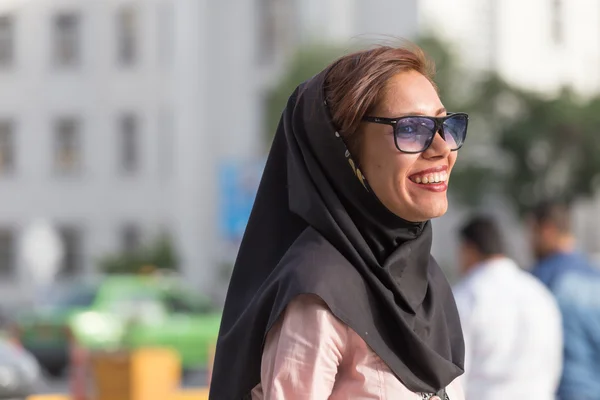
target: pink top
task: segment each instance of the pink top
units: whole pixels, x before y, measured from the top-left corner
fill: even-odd
[[[387,366],[370,348],[362,338],[332,314],[325,303],[316,295],[300,295],[293,300],[268,334],[262,358],[261,383],[252,390],[252,400],[320,400],[324,399],[341,400],[355,399],[394,400],[420,400],[424,398],[421,394],[412,392],[401,383]],[[456,380],[446,389],[449,400],[465,400],[461,385]]]

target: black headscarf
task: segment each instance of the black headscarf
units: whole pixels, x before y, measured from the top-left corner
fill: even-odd
[[[324,95],[326,70],[298,87],[289,100],[273,142],[248,225],[238,255],[228,291],[216,352],[209,398],[216,400],[241,400],[260,382],[261,356],[266,335],[291,300],[297,295],[312,293],[323,299],[333,314],[356,332],[390,368],[404,385],[414,392],[436,392],[444,388],[463,372],[464,344],[457,310],[448,282],[430,253],[432,237],[431,223],[412,223],[404,221],[388,210],[357,176],[345,145],[331,123]]]

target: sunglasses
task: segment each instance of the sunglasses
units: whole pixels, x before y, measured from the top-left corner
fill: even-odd
[[[363,118],[363,121],[373,123],[388,125],[393,127],[395,147],[401,152],[411,154],[420,153],[428,149],[437,133],[443,138],[450,147],[451,151],[455,151],[461,148],[466,138],[468,123],[468,115],[465,113],[452,113],[442,117],[416,116],[408,116],[397,118],[384,118],[367,116]]]

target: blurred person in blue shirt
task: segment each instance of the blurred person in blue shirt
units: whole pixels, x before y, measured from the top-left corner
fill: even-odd
[[[560,400],[600,400],[600,271],[594,268],[585,256],[575,249],[575,241],[571,225],[570,210],[567,205],[557,202],[549,202],[538,205],[532,212],[529,219],[532,246],[538,262],[531,272],[544,283],[554,295],[562,312],[564,344],[564,362],[562,376],[558,394]]]
[[[562,371],[562,332],[560,312],[552,295],[539,281],[523,270],[511,259],[505,255],[505,246],[500,229],[495,220],[489,217],[481,216],[472,219],[463,226],[459,233],[460,241],[460,251],[463,279],[453,289],[461,320],[465,344],[465,371],[463,383],[467,400],[554,400]]]

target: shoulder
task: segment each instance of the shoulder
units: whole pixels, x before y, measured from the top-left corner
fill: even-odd
[[[347,328],[332,315],[324,301],[315,295],[304,294],[293,297],[275,324],[268,332],[261,358],[261,384],[256,391],[262,392],[264,398],[297,399],[300,395],[308,393],[325,396],[331,393],[335,383],[338,370],[344,356],[347,340]]]
[[[299,317],[315,319],[320,317],[325,319],[330,320],[335,318],[326,303],[320,296],[313,294],[301,294],[294,297],[288,304],[283,315],[287,319],[297,318]]]
[[[276,336],[286,341],[299,341],[308,340],[313,342],[332,341],[337,347],[343,347],[347,335],[348,327],[333,314],[323,299],[317,295],[311,294],[302,294],[296,296],[290,301],[277,322],[270,330],[266,341],[268,341]]]
[[[313,381],[319,371],[329,371],[329,375],[317,377],[319,381],[323,379],[333,382],[338,368],[341,363],[348,345],[348,328],[333,316],[326,305],[317,295],[298,295],[290,302],[283,313],[272,328],[268,332],[263,349],[261,363],[261,374],[263,383],[270,382],[278,376],[289,377],[290,374],[303,377],[303,381],[295,382],[301,386]],[[266,390],[271,390],[269,385]]]
[[[535,309],[535,315],[539,315],[542,319],[547,318],[546,319],[553,315],[558,319],[560,313],[556,300],[549,288],[541,281],[527,271],[519,270],[521,291],[526,299],[527,303],[535,307],[527,307],[526,310]],[[543,317],[539,314],[543,313]]]
[[[471,271],[460,281],[453,287],[453,293],[457,302],[467,302],[469,303],[474,302],[482,297],[489,293],[490,283],[494,278],[490,273],[489,269],[482,266]]]
[[[538,262],[532,270],[532,273],[537,276],[551,275],[555,274],[559,275],[567,271],[589,272],[595,270],[586,256],[580,253],[574,252],[572,253],[563,253],[550,256]]]
[[[539,261],[531,270],[531,274],[545,285],[550,288],[552,287],[556,279],[570,267],[574,264],[578,264],[580,260],[573,255],[559,254],[557,255],[551,256]]]
[[[517,271],[517,275],[519,280],[523,286],[537,294],[541,294],[542,297],[547,298],[551,298],[552,296],[550,291],[546,285],[535,275],[531,272],[518,267]]]
[[[578,269],[576,270],[569,270],[562,273],[555,283],[553,291],[558,301],[562,303],[572,303],[585,304],[596,307],[600,307],[600,297],[597,295],[600,290],[600,272],[591,269],[589,270]]]

